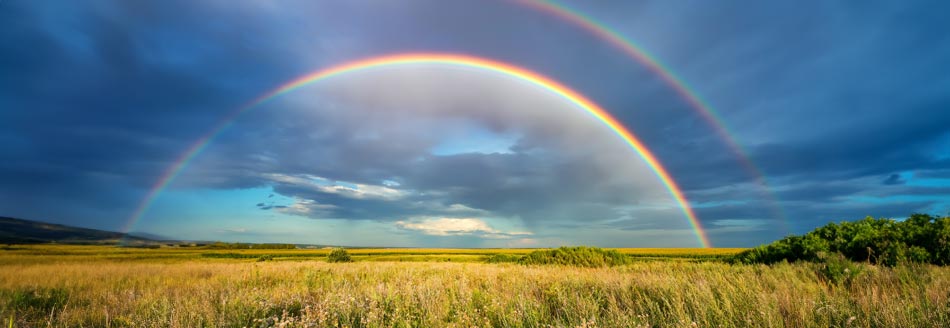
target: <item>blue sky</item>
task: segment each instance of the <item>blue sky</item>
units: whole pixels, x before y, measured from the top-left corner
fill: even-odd
[[[563,2],[639,44],[684,80],[715,109],[748,158],[739,158],[703,117],[649,69],[583,28],[523,5],[505,1],[454,2],[168,1],[149,3],[121,1],[62,3],[10,0],[0,4],[0,215],[110,230],[124,228],[150,188],[181,154],[235,109],[295,77],[345,61],[395,53],[436,52],[463,54],[502,61],[543,74],[584,94],[614,115],[652,150],[682,188],[714,246],[752,246],[831,222],[872,216],[898,218],[917,213],[950,214],[950,38],[946,4],[938,1],[845,3],[841,2],[670,1]],[[643,161],[602,125],[564,101],[538,88],[483,72],[413,64],[405,67],[348,74],[298,89],[250,111],[210,143],[157,198],[131,230],[185,239],[381,246],[460,247],[534,247],[582,244],[615,247],[696,247],[697,239],[680,209]],[[768,182],[764,188],[741,163],[752,162]]]

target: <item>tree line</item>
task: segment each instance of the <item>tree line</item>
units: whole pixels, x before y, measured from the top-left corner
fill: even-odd
[[[205,248],[212,249],[296,249],[296,244],[277,244],[273,243],[265,244],[239,243],[218,242],[214,242],[205,246]]]
[[[763,245],[740,253],[733,258],[734,263],[772,263],[784,261],[817,261],[826,256],[837,253],[853,261],[890,266],[911,262],[944,265],[950,264],[950,216],[938,217],[926,214],[914,214],[903,220],[867,217],[862,220],[850,222],[830,223],[800,236],[792,235],[767,245]]]

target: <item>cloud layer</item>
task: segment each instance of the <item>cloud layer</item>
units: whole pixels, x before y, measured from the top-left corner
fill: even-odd
[[[947,213],[950,182],[950,70],[944,63],[950,52],[943,2],[876,2],[859,7],[821,2],[740,4],[693,3],[690,8],[664,1],[611,4],[580,2],[565,3],[639,43],[707,100],[768,182],[764,189],[706,121],[668,85],[613,46],[577,26],[517,4],[422,1],[413,4],[201,1],[60,3],[0,2],[0,45],[0,201],[0,214],[106,229],[121,227],[150,187],[183,152],[237,107],[294,77],[349,59],[404,52],[459,52],[509,62],[560,80],[608,109],[652,149],[682,187],[716,246],[747,246],[836,220],[875,216],[903,216],[914,212]],[[222,192],[222,197],[185,206],[163,202],[147,215],[149,229],[172,237],[181,231],[167,222],[194,215],[194,229],[207,226],[208,238],[232,238],[220,232],[240,226],[263,240],[271,236],[303,237],[270,229],[277,220],[321,238],[346,235],[356,227],[372,232],[360,244],[482,246],[489,229],[462,235],[440,235],[406,227],[436,227],[439,219],[480,220],[497,231],[531,231],[534,245],[593,243],[624,246],[695,245],[695,238],[670,197],[641,159],[594,119],[535,86],[487,73],[425,65],[354,73],[300,89],[245,114],[182,172],[171,188],[178,196]],[[195,215],[217,208],[240,209],[246,218],[261,217],[260,222],[231,222],[225,217]]]

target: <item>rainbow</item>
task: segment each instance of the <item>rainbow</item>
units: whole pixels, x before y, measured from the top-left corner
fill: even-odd
[[[577,106],[596,118],[622,139],[645,161],[679,205],[702,247],[710,247],[710,243],[695,214],[680,188],[659,161],[636,136],[622,125],[605,110],[575,91],[551,79],[531,71],[505,63],[466,55],[429,53],[410,53],[376,57],[344,63],[305,75],[291,81],[259,97],[233,112],[186,150],[161,176],[132,214],[123,231],[129,231],[148,209],[154,200],[189,163],[198,154],[219,134],[236,120],[238,116],[271,99],[311,83],[348,73],[376,68],[417,64],[437,64],[476,69],[515,78],[535,85]]]
[[[773,205],[779,203],[775,195],[771,193],[764,174],[749,158],[747,151],[736,141],[727,125],[710,104],[706,101],[688,84],[681,78],[674,74],[672,70],[642,48],[618,32],[590,17],[578,11],[556,2],[544,0],[517,0],[516,2],[539,11],[553,16],[583,29],[619,49],[626,55],[642,65],[660,78],[680,96],[688,105],[696,110],[714,130],[721,140],[725,142],[745,169],[762,189]],[[778,217],[788,233],[788,228],[785,216],[781,209],[776,205],[773,213]]]

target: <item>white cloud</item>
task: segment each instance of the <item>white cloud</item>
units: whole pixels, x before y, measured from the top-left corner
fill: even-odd
[[[410,192],[393,188],[387,185],[376,185],[352,183],[341,181],[336,181],[321,177],[308,175],[306,176],[295,176],[271,173],[263,175],[272,181],[306,187],[318,192],[335,194],[350,198],[363,199],[398,200],[410,194]]]
[[[448,206],[445,210],[449,212],[457,213],[460,212],[476,212],[487,213],[486,211],[479,209],[473,208],[469,206],[461,204],[455,203],[457,204],[452,204]]]
[[[294,203],[288,206],[278,207],[274,207],[277,211],[285,214],[308,217],[317,216],[317,212],[323,213],[338,207],[331,204],[324,204],[308,199],[297,199]]]
[[[399,221],[394,224],[401,229],[421,232],[422,234],[436,236],[452,236],[475,235],[490,239],[508,239],[517,236],[522,236],[533,235],[529,232],[503,232],[492,227],[487,223],[481,219],[469,218],[427,218],[408,221]]]

